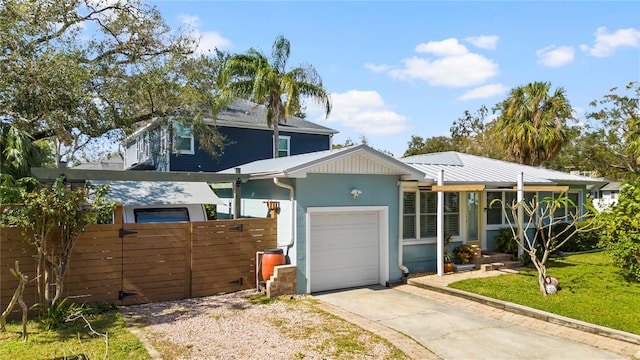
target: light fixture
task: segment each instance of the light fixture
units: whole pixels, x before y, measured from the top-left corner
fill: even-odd
[[[360,195],[361,193],[362,195],[362,191],[357,189],[352,189],[350,193],[353,197],[355,199],[357,199]]]

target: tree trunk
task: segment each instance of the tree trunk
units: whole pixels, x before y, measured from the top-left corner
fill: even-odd
[[[273,124],[274,128],[274,132],[273,149],[273,157],[278,159],[279,155],[279,130],[278,121],[276,120]]]
[[[28,309],[23,299],[24,290],[28,282],[28,276],[20,272],[19,267],[19,261],[15,261],[15,269],[10,269],[11,274],[18,279],[19,283],[15,292],[5,311],[0,316],[0,331],[5,331],[6,318],[12,311],[17,302],[22,310],[22,334],[23,342],[26,342],[28,337],[27,326]]]
[[[545,278],[546,280],[546,267],[543,261],[539,260],[537,257],[535,248],[529,251],[528,253],[534,265],[538,272],[538,280],[540,291],[546,298],[547,295]]]

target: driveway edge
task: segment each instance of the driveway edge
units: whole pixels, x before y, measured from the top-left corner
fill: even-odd
[[[442,359],[412,338],[395,330],[381,324],[345,310],[331,304],[318,300],[318,302],[315,306],[322,310],[341,318],[364,329],[373,333],[385,339],[403,352],[412,359],[437,360]]]
[[[408,279],[407,284],[413,286],[446,294],[460,297],[486,305],[514,313],[534,318],[540,320],[568,327],[590,333],[626,342],[635,345],[640,345],[640,336],[630,333],[605,327],[562,316],[516,304],[491,298],[484,296],[456,289],[446,287],[436,286]]]

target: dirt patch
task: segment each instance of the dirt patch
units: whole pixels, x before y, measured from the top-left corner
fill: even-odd
[[[162,359],[338,359],[409,359],[389,342],[357,326],[317,308],[312,297],[301,295],[284,297],[269,301],[260,301],[257,293],[253,289],[236,293],[185,300],[130,306],[121,310],[128,320],[147,340]]]

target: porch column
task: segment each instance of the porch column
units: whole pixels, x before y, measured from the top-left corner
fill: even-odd
[[[444,251],[444,191],[440,190],[437,194],[437,276],[443,276],[444,256],[443,257]],[[437,181],[438,186],[443,186],[444,184],[443,177],[444,179],[444,170],[440,170]]]
[[[520,243],[523,243],[524,236],[523,231],[524,211],[523,207],[524,193],[524,189],[523,172],[518,173],[517,186],[517,199],[518,205],[517,212],[518,236]],[[518,250],[518,257],[523,256],[523,249],[519,245]]]

